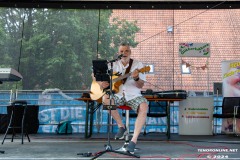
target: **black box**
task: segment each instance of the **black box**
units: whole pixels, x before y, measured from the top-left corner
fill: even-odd
[[[38,130],[39,126],[39,121],[38,117],[39,107],[38,105],[28,105],[27,108],[25,118],[25,129],[27,130],[28,134],[36,134]],[[23,113],[24,111],[24,106],[20,105],[15,105],[15,116],[13,122],[13,126],[21,126]],[[1,129],[1,133],[5,133],[6,130],[9,123],[11,114],[12,112],[12,106],[10,105],[11,106],[7,106],[7,114],[2,116],[0,123],[1,127],[3,124],[3,126]],[[13,130],[17,133],[21,133],[21,129],[19,128],[17,128]],[[10,128],[8,133],[12,133],[12,128],[11,130]]]
[[[187,92],[184,90],[171,90],[167,91],[155,92],[155,96],[156,94],[158,98],[177,99],[186,99],[187,97]]]

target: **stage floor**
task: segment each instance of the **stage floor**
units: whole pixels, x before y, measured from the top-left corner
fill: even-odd
[[[171,134],[170,140],[167,140],[166,134],[158,133],[151,133],[144,136],[140,135],[137,147],[140,149],[134,152],[142,158],[140,159],[240,159],[240,137],[232,135],[199,136],[182,136],[175,134]],[[31,142],[28,142],[26,137],[24,140],[24,144],[22,146],[20,139],[14,139],[14,142],[11,142],[11,139],[6,139],[3,145],[0,146],[0,151],[5,151],[5,153],[0,155],[0,159],[35,159],[45,159],[43,160],[54,159],[58,160],[62,159],[90,159],[94,157],[84,157],[78,154],[90,152],[90,153],[95,154],[101,151],[106,151],[104,145],[108,143],[107,134],[102,134],[94,133],[91,138],[85,139],[83,134],[60,135],[54,134],[32,134],[30,135]],[[132,159],[132,157],[112,152],[108,152],[98,158],[99,159]],[[110,143],[113,149],[114,150],[122,146],[125,140],[114,140],[113,138],[114,134],[110,134]],[[1,133],[0,138],[2,143],[3,136]],[[20,138],[19,134],[16,138]],[[10,138],[9,134],[7,138]]]

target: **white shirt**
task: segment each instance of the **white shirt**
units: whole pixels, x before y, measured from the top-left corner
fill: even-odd
[[[119,88],[119,92],[114,95],[119,96],[117,97],[122,98],[124,94],[125,96],[126,101],[128,101],[137,97],[142,96],[141,93],[141,88],[138,88],[136,85],[136,81],[130,76],[129,76],[124,84],[120,85]],[[123,74],[120,75],[125,75],[126,69],[128,68],[129,64],[125,66],[124,66],[120,60],[113,63],[113,72],[116,73],[118,72]],[[129,73],[133,72],[136,69],[140,69],[144,67],[142,63],[134,59]],[[144,81],[146,81],[146,76],[145,74],[140,72],[139,74],[139,78]]]

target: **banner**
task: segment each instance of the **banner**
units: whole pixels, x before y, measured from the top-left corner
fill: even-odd
[[[213,109],[213,97],[188,97],[187,99],[179,102],[179,135],[212,135],[212,131]]]
[[[180,43],[179,46],[179,53],[180,57],[210,57],[210,44],[208,43]]]
[[[240,60],[230,60],[228,61],[222,61],[222,82],[223,80],[222,85],[223,97],[240,97],[240,89],[239,85],[240,81]],[[222,124],[222,132],[227,133],[232,133],[233,131],[233,119],[231,118],[227,119],[223,119]],[[238,120],[237,119],[236,126],[236,132],[239,133],[240,133],[240,121]]]
[[[222,64],[222,71],[223,89],[223,97],[240,97],[240,90],[239,86],[240,76],[240,60],[232,60],[230,61],[223,61]]]

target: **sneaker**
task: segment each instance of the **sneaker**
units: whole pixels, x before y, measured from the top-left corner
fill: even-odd
[[[129,153],[134,154],[134,152],[136,144],[132,141],[131,140],[126,148],[126,151],[131,152]]]
[[[127,130],[125,126],[125,128],[121,127],[120,127],[116,135],[115,134],[115,139],[124,139],[124,137],[127,133]]]

